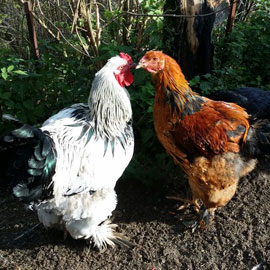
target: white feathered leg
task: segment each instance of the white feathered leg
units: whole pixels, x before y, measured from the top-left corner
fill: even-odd
[[[108,219],[111,215],[117,204],[116,194],[113,189],[103,189],[97,191],[93,194],[85,193],[77,194],[68,198],[65,203],[68,204],[62,209],[69,209],[69,211],[65,211],[63,218],[66,229],[75,240],[80,238],[92,240],[95,247],[102,249],[108,246],[114,246],[120,237],[120,235],[114,231],[117,225],[111,223]]]
[[[62,217],[56,214],[55,213],[52,209],[48,209],[48,203],[42,203],[42,207],[39,206],[39,208],[37,212],[39,220],[44,226],[46,229],[51,228],[53,228],[63,230],[63,224],[61,223]]]
[[[132,244],[128,242],[126,238],[115,230],[117,226],[116,224],[112,224],[108,218],[110,217],[117,204],[117,198],[114,189],[102,189],[94,192],[94,193],[86,191],[70,196],[63,196],[57,193],[54,198],[46,202],[41,203],[37,208],[38,210],[38,216],[41,223],[47,228],[57,228],[69,232],[72,238],[77,239],[86,239],[93,243],[93,245],[99,249],[103,249],[109,246],[114,246],[117,244],[127,246],[131,246]]]
[[[89,240],[90,243],[93,243],[93,246],[96,247],[101,250],[107,247],[107,246],[111,246],[111,247],[115,246],[115,243],[119,241],[118,238],[121,238],[119,233],[115,233],[116,224],[112,224],[109,219],[105,221],[99,225],[93,225],[93,221],[90,217],[89,219],[80,220],[67,222],[66,224],[66,228],[70,234],[74,239],[85,238],[83,239]]]

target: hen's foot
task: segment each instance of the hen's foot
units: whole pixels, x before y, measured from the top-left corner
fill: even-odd
[[[198,203],[198,200],[196,199],[191,200],[183,198],[179,196],[166,196],[166,198],[170,200],[174,200],[184,202],[184,204],[178,207],[177,210],[178,211],[183,210],[188,208],[192,205],[194,206],[194,210],[198,213],[200,212],[200,207]]]
[[[193,232],[198,228],[198,227],[203,228],[207,227],[211,222],[214,216],[214,210],[216,209],[212,209],[210,210],[202,206],[202,208],[197,219],[186,219],[182,221],[183,224]]]

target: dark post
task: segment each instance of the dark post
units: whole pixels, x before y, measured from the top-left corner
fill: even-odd
[[[214,12],[217,6],[227,1],[225,0],[212,0],[214,1],[206,0],[167,0],[164,8],[165,13],[173,13],[186,16],[186,17],[177,18],[171,17],[165,17],[164,38],[164,52],[173,57],[180,65],[187,79],[191,79],[196,75],[201,75],[212,72],[213,66],[213,53],[214,49],[211,36],[216,16]]]
[[[231,9],[230,14],[228,18],[226,30],[227,35],[228,34],[232,32],[232,28],[234,23],[234,19],[236,11],[237,0],[232,0],[231,3]]]
[[[34,59],[39,60],[40,58],[39,50],[38,49],[38,45],[37,41],[35,28],[34,24],[33,19],[31,8],[31,4],[29,0],[28,2],[25,2],[24,5],[27,21],[28,28],[29,32],[30,41],[32,46],[32,50]]]

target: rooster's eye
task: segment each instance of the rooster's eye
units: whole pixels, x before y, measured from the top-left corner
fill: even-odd
[[[119,70],[122,70],[123,68],[123,66],[121,66],[120,65]]]

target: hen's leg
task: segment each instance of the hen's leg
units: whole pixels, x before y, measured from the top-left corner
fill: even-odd
[[[217,208],[208,208],[208,209],[203,206],[200,212],[199,219],[198,218],[199,226],[202,227],[209,225],[212,219],[213,219],[214,213],[216,209]]]
[[[216,208],[210,208],[208,209],[204,206],[202,206],[199,215],[197,219],[190,220],[184,220],[183,223],[186,227],[192,230],[193,233],[198,227],[203,228],[209,225],[211,221],[213,218]]]

